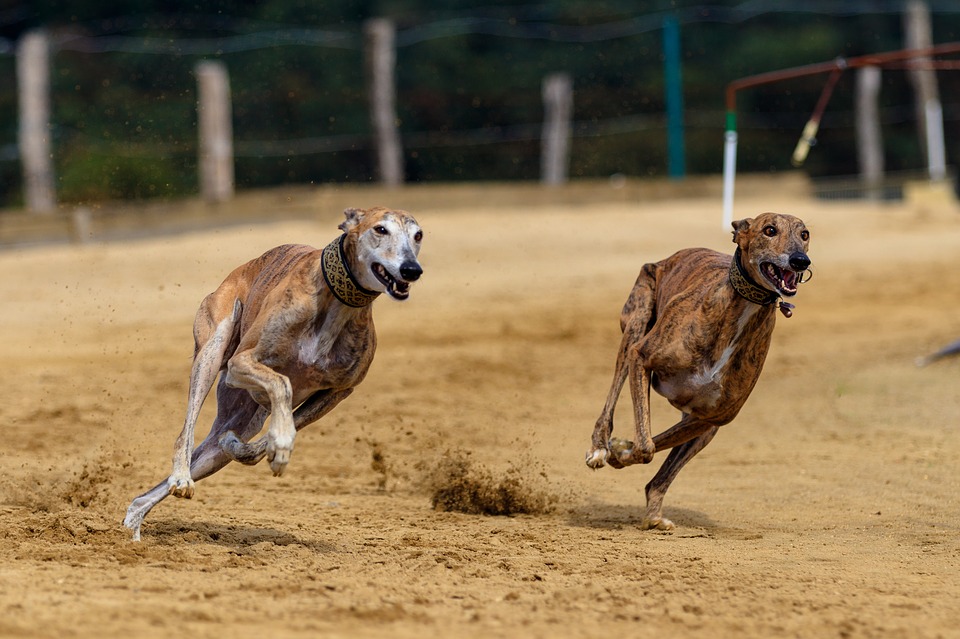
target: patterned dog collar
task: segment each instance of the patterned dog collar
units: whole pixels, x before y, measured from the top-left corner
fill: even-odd
[[[741,250],[738,248],[735,253],[729,271],[729,280],[734,289],[740,296],[753,303],[766,306],[775,302],[779,299],[779,295],[764,288],[757,284],[746,272],[741,262]]]
[[[334,296],[342,303],[350,307],[359,308],[371,304],[381,293],[369,290],[361,286],[347,265],[343,246],[346,237],[345,233],[327,245],[322,252],[321,268],[324,279]]]

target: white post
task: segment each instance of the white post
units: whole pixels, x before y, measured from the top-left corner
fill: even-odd
[[[50,117],[49,36],[38,29],[24,35],[17,46],[16,63],[18,85],[19,119],[18,143],[20,151],[24,183],[24,196],[27,209],[34,212],[50,212],[56,208],[56,195],[51,146]]]
[[[881,68],[875,66],[866,66],[858,70],[856,77],[856,94],[855,98],[856,112],[856,138],[861,182],[868,192],[870,198],[877,199],[880,195],[879,188],[882,182],[884,173],[884,162],[882,138],[882,130],[879,117],[878,98],[882,82]]]
[[[572,77],[566,73],[556,73],[546,77],[542,85],[542,96],[544,104],[544,118],[541,148],[541,182],[548,185],[558,185],[566,183],[568,179],[570,140],[572,133],[572,118],[573,100]]]
[[[725,134],[723,173],[723,207],[722,230],[730,230],[733,220],[733,207],[735,172],[736,172],[736,155],[737,151],[738,135],[735,129],[728,129]]]
[[[209,202],[221,202],[231,199],[234,194],[234,164],[232,140],[232,118],[229,79],[226,67],[223,63],[215,61],[205,61],[197,64],[195,71],[198,79],[198,118],[199,156],[201,191],[203,198]]]
[[[931,99],[926,102],[925,107],[926,134],[929,177],[932,181],[943,181],[946,177],[946,164],[942,108],[939,99]]]
[[[943,150],[944,146],[942,118],[936,74],[929,66],[929,56],[910,59],[908,66],[908,77],[913,85],[915,93],[915,109],[918,126],[919,141],[927,153],[929,175],[932,180],[941,179],[945,172],[942,167]],[[904,18],[906,48],[917,49],[929,48],[932,43],[932,30],[929,9],[924,0],[907,0]],[[937,119],[933,122],[929,121],[931,115]]]

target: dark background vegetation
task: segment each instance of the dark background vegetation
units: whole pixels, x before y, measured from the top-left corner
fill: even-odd
[[[565,70],[574,78],[574,134],[571,177],[657,176],[666,174],[667,152],[661,24],[668,15],[680,21],[688,174],[721,172],[725,85],[745,75],[903,47],[902,3],[882,0],[784,1],[558,0],[536,4],[422,0],[269,0],[261,3],[166,0],[85,0],[81,2],[8,2],[0,4],[0,83],[0,206],[17,206],[21,200],[21,177],[16,155],[17,107],[14,48],[21,33],[42,26],[53,36],[52,70],[54,150],[60,201],[179,196],[197,192],[195,64],[204,59],[221,59],[228,67],[232,84],[237,186],[242,189],[289,183],[363,182],[373,180],[370,128],[364,78],[362,24],[370,17],[393,17],[398,31],[397,93],[407,181],[536,180],[540,171],[541,82],[546,74]],[[791,151],[820,94],[826,75],[745,90],[738,100],[741,171],[775,171],[788,168]],[[815,176],[857,173],[852,109],[854,78],[851,71],[838,84],[805,169]],[[887,170],[921,169],[925,164],[916,135],[911,90],[903,71],[885,71],[881,96]],[[960,73],[939,72],[950,164],[960,151]],[[953,2],[930,1],[935,43],[960,40],[960,8]]]

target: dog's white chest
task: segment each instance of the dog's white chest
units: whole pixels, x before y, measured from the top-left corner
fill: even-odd
[[[321,324],[308,327],[299,340],[297,357],[300,363],[306,366],[315,367],[322,365],[330,356],[349,318],[346,312],[331,312],[326,316]]]

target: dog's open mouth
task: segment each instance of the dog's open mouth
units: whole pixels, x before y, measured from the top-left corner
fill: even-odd
[[[788,297],[796,295],[797,291],[797,287],[800,280],[800,274],[789,269],[782,268],[770,262],[762,262],[760,265],[760,270],[764,277],[775,286],[776,290],[782,295]]]
[[[373,263],[372,270],[375,276],[386,288],[388,294],[395,299],[400,300],[406,300],[409,296],[409,289],[410,285],[408,282],[396,279],[389,272],[381,263]]]

